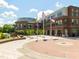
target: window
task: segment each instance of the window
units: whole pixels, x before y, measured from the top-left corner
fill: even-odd
[[[72,16],[79,16],[79,14],[76,12],[72,12]]]
[[[31,24],[28,24],[28,29],[31,29]]]
[[[72,10],[73,13],[74,11],[74,9],[70,9]]]
[[[77,25],[78,23],[78,19],[72,19],[72,25]]]
[[[23,26],[26,27],[26,25]]]
[[[78,29],[72,29],[73,34],[74,33],[78,33],[77,32]]]
[[[51,18],[52,20],[54,16],[51,16]]]
[[[57,22],[56,20],[56,25],[61,26],[62,24],[62,20],[58,20]]]
[[[77,9],[72,9],[72,14],[71,12],[72,16],[79,16],[78,12],[79,10]]]
[[[72,12],[78,12],[79,10],[75,8],[72,8]]]
[[[53,18],[57,16],[55,15],[52,16]]]
[[[57,14],[57,18],[58,17],[62,16],[62,12],[60,12]]]
[[[77,8],[76,10],[77,14],[79,10]]]
[[[67,24],[68,20],[67,22],[67,19],[64,19],[63,23],[64,25]]]

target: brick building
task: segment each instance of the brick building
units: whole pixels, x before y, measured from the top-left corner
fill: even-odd
[[[27,29],[34,28],[35,24],[35,22],[33,22],[34,18],[30,18],[22,17],[24,18],[20,18],[14,23],[16,24],[15,29],[18,30],[23,30]]]
[[[37,27],[37,23],[35,18],[31,18],[24,17],[20,18],[15,22],[15,29],[17,30],[21,30],[32,29],[36,29]],[[41,23],[38,23],[40,29],[41,27],[42,29]]]
[[[69,7],[64,7],[47,16],[46,20],[47,18],[49,21],[50,18],[55,20],[55,22],[51,22],[51,21],[50,19],[50,24],[46,26],[46,33],[48,34],[60,36],[79,36],[79,7],[73,6],[67,6]],[[52,23],[52,26],[49,25]]]

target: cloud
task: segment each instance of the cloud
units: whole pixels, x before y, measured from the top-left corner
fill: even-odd
[[[1,27],[5,24],[14,24],[16,20],[17,19],[9,20],[6,21],[6,19],[0,18],[0,27]]]
[[[31,11],[29,12],[38,12],[38,10],[34,8],[33,8],[29,10]]]
[[[20,10],[14,5],[11,5],[7,6],[7,8],[15,10]]]
[[[17,16],[16,15],[13,11],[6,11],[2,13],[0,13],[0,26],[3,26],[5,24],[13,24],[16,20]],[[19,10],[19,8],[12,4],[10,4],[7,2],[5,1],[7,0],[0,0],[0,8],[5,8],[13,10]],[[11,20],[10,21],[10,19],[11,19]]]
[[[17,19],[15,18],[17,18],[16,14],[12,11],[6,12],[8,11],[5,12],[1,14],[0,15],[1,19],[0,17],[0,26],[3,26],[5,24],[13,24]]]
[[[0,18],[0,27],[2,27],[5,23],[3,18]]]
[[[0,15],[2,17],[10,19],[10,18],[13,19],[11,18],[16,18],[17,17],[15,13],[12,11],[8,11],[10,12],[5,12]]]
[[[56,2],[56,7],[61,8],[63,6],[62,3],[58,2]]]
[[[16,10],[18,10],[18,8],[14,5],[10,4],[4,0],[0,0],[0,7],[5,8]]]
[[[47,11],[43,11],[38,12],[37,17],[38,20],[41,20],[42,18],[42,13],[44,12],[45,16],[49,15],[49,14],[53,13],[53,10],[45,10]]]
[[[7,24],[14,24],[17,20],[18,19],[14,19],[13,20],[9,20],[8,19]]]
[[[44,11],[44,12],[46,16],[54,12],[52,11],[54,10],[48,10]]]

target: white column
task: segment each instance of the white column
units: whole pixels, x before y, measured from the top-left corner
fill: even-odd
[[[21,28],[22,30],[22,24],[20,24]]]
[[[44,25],[45,21],[44,23],[45,19],[45,18],[42,19],[43,23],[43,36],[45,32],[45,30],[44,26],[46,25]]]
[[[39,26],[37,21],[37,36],[38,34],[38,26]]]
[[[65,35],[63,31],[64,30],[60,30],[62,31],[62,37],[66,36]]]
[[[55,36],[57,36],[57,30],[55,30]]]
[[[52,34],[52,22],[50,20],[50,37]]]
[[[50,25],[50,37],[52,34],[52,29]]]
[[[65,36],[68,37],[68,32],[66,28],[65,31]]]
[[[47,36],[47,30],[45,31],[46,33]]]

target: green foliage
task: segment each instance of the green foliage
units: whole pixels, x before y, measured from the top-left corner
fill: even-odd
[[[5,37],[5,38],[9,38],[11,35],[7,33],[3,33]]]
[[[1,26],[0,28],[0,32],[4,31],[3,30]]]
[[[14,32],[14,26],[9,24],[5,24],[3,27],[3,32],[5,33],[9,33]]]
[[[16,30],[16,33],[20,35],[37,35],[38,32],[38,35],[43,35],[43,30],[41,29],[40,28],[37,33],[37,30],[33,29],[29,29],[25,30]]]
[[[24,30],[16,30],[15,32],[20,35],[21,33],[21,35],[25,35],[25,34]]]
[[[0,33],[0,39],[4,39],[5,37],[3,33]]]
[[[44,30],[40,29],[39,30],[35,32],[39,35],[43,35],[43,31]]]
[[[25,30],[16,30],[17,35],[18,34],[25,35],[33,35],[34,33],[34,29],[29,29]]]
[[[5,37],[3,33],[0,33],[0,39],[4,39]]]
[[[34,35],[34,29],[27,29],[26,31],[27,35]]]
[[[0,32],[0,39],[9,38],[10,36],[10,34]]]

